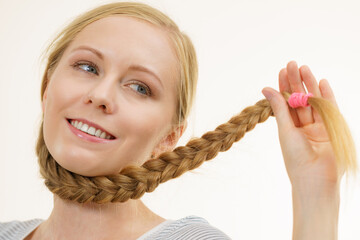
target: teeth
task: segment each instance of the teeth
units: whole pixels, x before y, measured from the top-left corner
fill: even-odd
[[[95,135],[96,137],[100,137],[101,133],[101,130],[96,130]]]
[[[87,131],[87,133],[91,135],[95,135],[95,131],[96,131],[94,127],[90,127]]]
[[[96,129],[93,127],[89,127],[88,125],[81,122],[75,121],[72,120],[71,123],[74,127],[84,132],[97,137],[104,139],[111,139],[111,136],[106,134],[107,133],[100,131],[102,130]]]
[[[100,138],[101,138],[105,139],[106,135],[105,131],[104,133],[103,131],[100,136]]]
[[[80,130],[87,133],[89,126],[86,124],[82,125],[82,126]]]

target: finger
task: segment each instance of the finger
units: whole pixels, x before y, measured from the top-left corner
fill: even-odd
[[[292,92],[295,92],[306,93],[303,84],[298,67],[295,61],[290,61],[287,66],[288,78],[289,82]],[[301,107],[296,109],[300,123],[303,126],[314,122],[311,109],[310,107]]]
[[[328,81],[326,79],[322,79],[321,81],[320,79],[319,85],[322,96],[324,98],[330,101],[331,102],[339,109],[338,105],[337,103],[333,92]]]
[[[293,120],[290,114],[288,106],[284,98],[280,93],[273,89],[268,87],[267,87],[262,90],[263,94],[270,103],[272,109],[274,113],[277,123],[279,131],[280,132],[286,131],[291,128],[295,127]]]
[[[313,97],[317,97],[321,98],[322,96],[320,91],[319,86],[316,80],[309,67],[305,65],[299,68],[300,73],[301,77],[304,82],[307,89],[309,93],[311,93],[315,96]],[[315,122],[322,122],[322,121],[321,117],[318,112],[314,111],[312,110],[313,117]]]
[[[292,92],[288,81],[287,70],[288,69],[284,68],[279,72],[279,88],[280,92],[286,92],[290,93]],[[292,118],[295,126],[299,128],[300,124],[298,116],[296,110],[290,107],[289,106],[289,111]]]

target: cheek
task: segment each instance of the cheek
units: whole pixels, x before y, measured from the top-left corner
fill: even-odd
[[[168,124],[167,118],[164,113],[159,106],[153,107],[147,107],[142,108],[131,108],[127,110],[125,115],[126,117],[122,125],[125,126],[126,131],[133,133],[130,136],[145,140],[156,139],[158,138],[162,131],[161,130]],[[122,128],[121,124],[119,128]]]
[[[44,105],[44,115],[53,116],[59,115],[59,112],[65,109],[68,109],[80,100],[82,96],[84,90],[84,86],[80,85],[80,83],[76,81],[72,81],[74,77],[66,70],[59,69],[59,71],[55,70],[49,82],[47,90],[47,98]]]
[[[140,108],[132,108],[128,109],[122,120],[119,125],[119,133],[123,132],[126,139],[125,142],[129,145],[125,148],[132,149],[135,155],[135,152],[143,156],[137,156],[138,162],[142,162],[146,160],[150,155],[152,151],[158,143],[166,134],[170,128],[172,115],[170,114],[171,110],[163,105],[158,104],[156,105]]]
[[[53,156],[56,160],[61,159],[65,147],[62,141],[62,132],[66,126],[66,122],[65,118],[69,113],[74,105],[78,102],[81,97],[81,92],[80,94],[81,87],[75,85],[76,83],[70,81],[72,78],[64,71],[57,71],[55,70],[51,78],[47,87],[47,97],[43,100],[44,112],[44,121],[43,126],[44,138],[46,145]]]

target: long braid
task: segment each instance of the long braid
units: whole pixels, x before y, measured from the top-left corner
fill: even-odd
[[[129,199],[138,199],[146,192],[152,192],[159,184],[180,176],[184,173],[200,166],[203,162],[214,158],[220,152],[226,151],[231,147],[233,143],[240,140],[246,133],[254,128],[256,124],[266,121],[273,113],[268,101],[264,99],[258,102],[254,105],[246,108],[239,114],[233,117],[227,122],[217,127],[214,131],[210,131],[206,133],[200,138],[195,138],[191,140],[184,146],[178,147],[171,152],[166,152],[159,155],[156,159],[152,159],[146,162],[141,166],[131,166],[124,168],[119,174],[114,175],[91,177],[85,177],[71,172],[61,167],[51,156],[43,142],[43,136],[38,142],[38,147],[39,163],[41,168],[40,172],[45,180],[45,184],[49,190],[64,199],[73,200],[81,203],[90,202],[102,203],[113,202],[123,202]]]
[[[268,100],[264,99],[259,101],[254,105],[246,108],[239,114],[234,116],[226,123],[219,125],[215,130],[207,132],[200,138],[195,138],[189,141],[186,145],[175,148],[172,152],[165,152],[161,154],[155,159],[151,159],[140,166],[129,166],[123,169],[119,174],[106,176],[88,177],[73,173],[61,167],[52,157],[48,151],[41,133],[38,140],[37,153],[39,157],[40,171],[49,190],[61,198],[76,201],[80,203],[93,202],[97,203],[120,202],[124,202],[130,199],[137,199],[143,196],[144,192],[153,192],[159,184],[180,176],[184,173],[200,166],[203,162],[215,158],[219,152],[227,151],[231,147],[233,143],[238,141],[244,136],[246,132],[250,131],[259,123],[266,121],[269,117],[274,115]],[[321,116],[323,120],[336,156],[337,164],[355,172],[357,167],[355,147],[349,130],[346,123],[338,109],[330,102],[321,98],[313,97],[309,99],[309,103]],[[282,93],[286,100],[290,97],[288,92]]]

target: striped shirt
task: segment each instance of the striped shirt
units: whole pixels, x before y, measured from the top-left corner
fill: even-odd
[[[188,216],[177,220],[167,220],[158,225],[154,228],[147,232],[136,240],[229,240],[230,238],[221,231],[211,225],[203,218],[196,216]],[[44,221],[41,219],[33,219],[26,221],[15,221],[0,223],[0,240],[22,240]]]

